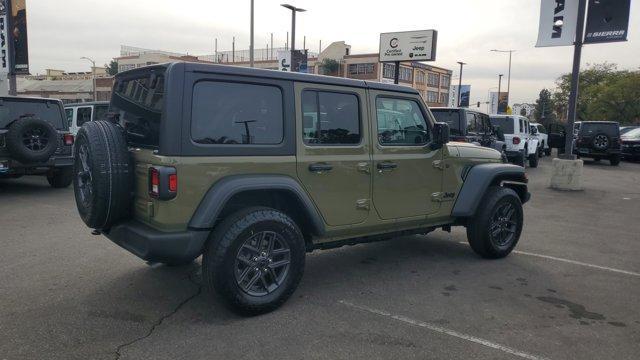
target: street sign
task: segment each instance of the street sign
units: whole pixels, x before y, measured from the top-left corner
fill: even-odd
[[[380,34],[380,39],[379,62],[385,62],[412,61],[435,61],[436,57],[437,34],[437,30],[422,30],[418,31],[413,31],[386,33]]]
[[[291,71],[291,51],[287,50],[279,50],[277,52],[278,66],[278,70],[283,71]]]
[[[605,1],[601,0],[589,0],[588,5],[584,44],[610,42],[627,41],[630,7],[630,0]]]
[[[536,47],[561,46],[568,46],[573,45],[575,40],[578,12],[578,4],[579,0],[541,0],[541,5],[539,27],[539,32]]]

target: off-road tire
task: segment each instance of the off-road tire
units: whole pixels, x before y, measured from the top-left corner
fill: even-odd
[[[70,186],[73,182],[74,174],[72,166],[65,167],[53,169],[51,173],[47,175],[47,180],[51,187],[56,188],[66,188]]]
[[[131,160],[123,130],[115,124],[105,121],[92,121],[84,124],[77,134],[74,150],[74,192],[79,213],[86,225],[95,229],[109,229],[117,220],[129,217],[133,191],[133,173]]]
[[[537,151],[536,153],[530,155],[529,158],[529,166],[532,168],[538,168],[539,158]]]
[[[488,189],[483,198],[474,216],[470,218],[467,224],[467,235],[468,241],[472,249],[479,255],[484,258],[493,259],[502,258],[508,255],[517,244],[520,237],[523,225],[523,213],[522,204],[520,199],[514,190],[504,187],[493,186]],[[508,243],[502,246],[497,245],[492,239],[489,232],[493,216],[505,204],[512,204],[514,211],[513,218],[515,229],[512,240]]]
[[[593,137],[592,144],[593,148],[599,151],[604,151],[610,148],[611,144],[611,139],[607,134],[603,133],[598,133]]]
[[[610,163],[610,165],[614,166],[618,166],[620,163],[620,159],[621,161],[620,155],[616,155],[611,155],[609,159]]]
[[[24,117],[13,122],[5,136],[6,146],[12,157],[25,164],[46,162],[55,152],[59,145],[60,137],[53,125],[46,121],[35,117]],[[32,133],[38,143],[26,144],[30,139],[26,137]]]
[[[229,216],[215,227],[205,247],[202,263],[203,283],[207,289],[214,290],[217,294],[233,311],[243,315],[255,315],[270,312],[281,306],[290,297],[297,287],[303,275],[305,260],[305,244],[303,236],[295,223],[289,216],[275,209],[264,207],[251,207],[237,212]],[[287,242],[290,252],[290,261],[288,271],[285,277],[274,291],[262,296],[253,296],[244,291],[236,280],[236,258],[245,241],[255,234],[262,231],[271,231],[276,233]]]

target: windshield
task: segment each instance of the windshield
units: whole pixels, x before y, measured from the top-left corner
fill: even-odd
[[[22,99],[18,98],[12,99],[0,99],[0,128],[6,128],[12,122],[24,116],[33,116],[51,123],[56,129],[65,130],[66,126],[59,101],[49,101],[35,100],[26,98]]]
[[[636,139],[640,140],[640,128],[636,128],[636,129],[631,130],[624,134],[623,137],[626,139]]]
[[[461,135],[460,126],[460,118],[461,114],[460,110],[454,109],[437,109],[431,108],[431,112],[432,112],[437,122],[443,122],[449,124],[450,134],[455,135]]]
[[[511,117],[491,117],[490,120],[493,127],[499,127],[505,135],[506,134],[513,134],[514,132],[514,119]]]

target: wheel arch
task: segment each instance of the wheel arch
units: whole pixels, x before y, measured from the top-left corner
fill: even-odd
[[[198,206],[189,223],[189,228],[198,229],[213,229],[218,222],[226,216],[244,207],[251,206],[266,206],[275,208],[284,212],[294,219],[305,236],[305,240],[309,240],[311,235],[323,235],[325,231],[324,221],[311,199],[298,182],[291,177],[278,175],[236,175],[226,177],[212,185]]]
[[[453,217],[462,218],[473,216],[488,188],[492,186],[502,186],[510,188],[516,192],[523,204],[529,200],[529,196],[527,184],[528,180],[522,167],[510,164],[502,164],[493,163],[477,165],[471,168],[464,179],[464,182],[453,207],[452,214]]]

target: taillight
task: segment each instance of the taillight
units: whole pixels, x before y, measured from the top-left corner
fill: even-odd
[[[64,134],[63,137],[63,141],[65,146],[70,146],[74,144],[74,135],[72,134]]]
[[[519,137],[514,137],[512,140],[513,144],[516,145],[520,144],[521,140]]]
[[[176,169],[172,167],[155,166],[149,168],[149,195],[154,198],[162,200],[169,200],[176,197],[178,188],[178,178]]]

